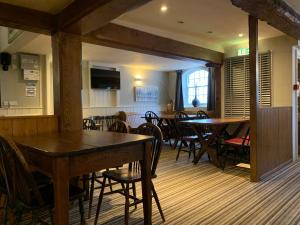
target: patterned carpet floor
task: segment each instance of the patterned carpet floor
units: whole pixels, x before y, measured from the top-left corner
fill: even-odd
[[[223,171],[217,168],[207,161],[200,161],[197,165],[193,165],[192,161],[186,153],[182,153],[178,161],[175,161],[177,151],[173,150],[166,146],[163,151],[157,172],[158,178],[154,180],[155,185],[166,219],[165,224],[183,225],[206,224],[219,225],[224,224],[251,224],[300,224],[300,162],[292,163],[287,167],[275,173],[263,181],[256,183],[249,182],[249,170],[235,167],[228,167]],[[98,224],[124,224],[124,197],[118,194],[105,196],[99,219]],[[134,225],[143,224],[143,216],[142,205],[139,205],[137,210],[131,209],[130,219],[129,223]],[[70,217],[71,224],[79,224],[79,214],[77,204],[71,206]],[[153,200],[153,224],[163,224],[160,215]],[[94,195],[93,214],[91,218],[87,220],[87,224],[90,225],[94,223],[94,218],[98,196],[98,192]],[[85,205],[86,213],[88,203]],[[140,186],[138,189],[140,195]]]

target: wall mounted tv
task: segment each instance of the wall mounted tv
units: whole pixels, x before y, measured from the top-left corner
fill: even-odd
[[[120,73],[119,71],[111,70],[99,69],[95,68],[91,68],[90,73],[91,71],[91,88],[94,89],[108,89],[119,90],[120,88]]]

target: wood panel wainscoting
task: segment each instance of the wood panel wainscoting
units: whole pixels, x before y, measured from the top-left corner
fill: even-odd
[[[0,117],[0,133],[2,133],[11,136],[25,136],[54,132],[58,131],[58,118],[55,116],[19,116],[15,117]]]
[[[257,118],[257,150],[254,156],[255,152],[251,152],[251,160],[256,160],[256,166],[253,168],[257,178],[262,179],[266,176],[290,162],[292,159],[292,107],[268,107],[266,108],[259,108]]]

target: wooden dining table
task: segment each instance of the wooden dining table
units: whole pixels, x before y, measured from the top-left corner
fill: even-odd
[[[151,224],[152,211],[151,176],[151,141],[154,137],[134,134],[126,134],[110,132],[90,131],[76,131],[72,132],[60,132],[13,138],[22,151],[29,164],[35,169],[49,176],[53,179],[55,198],[54,221],[56,225],[69,225],[69,182],[71,178],[79,176],[103,169],[114,167],[127,163],[140,160],[141,164],[143,204],[144,216],[144,224]]]
[[[208,154],[212,163],[219,167],[220,167],[220,162],[218,157],[217,150],[212,145],[215,141],[225,133],[229,125],[238,124],[238,126],[234,132],[234,135],[238,133],[242,129],[245,124],[249,122],[249,119],[245,118],[212,118],[208,119],[200,119],[180,121],[180,122],[191,126],[197,135],[199,140],[201,144],[201,149],[197,154],[193,162],[197,164],[205,152]],[[202,129],[207,127],[211,134],[207,135],[203,132],[208,129]]]

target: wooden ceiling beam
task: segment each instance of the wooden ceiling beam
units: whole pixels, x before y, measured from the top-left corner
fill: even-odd
[[[62,12],[57,15],[58,19],[58,29],[63,31],[72,33],[82,35],[92,32],[102,27],[126,12],[135,8],[144,5],[152,0],[97,0],[99,1],[91,0],[86,0],[84,1],[80,0],[76,0],[62,11]]]
[[[248,13],[253,16],[261,20],[265,21],[272,26],[281,31],[296,39],[300,39],[300,15],[291,7],[287,3],[282,0],[231,0],[232,4],[240,8]]]
[[[4,3],[0,3],[0,26],[4,26],[9,27],[40,33],[45,34],[50,34],[55,26],[55,16],[48,13],[43,12],[36,10],[26,8],[12,5]]]
[[[148,33],[130,28],[111,23],[93,32],[83,36],[82,39],[83,42],[106,46],[116,48],[138,52],[153,55],[169,58],[176,59],[203,61],[210,62],[218,64],[222,64],[223,58],[223,53],[201,47],[178,41],[163,37],[158,36]]]

